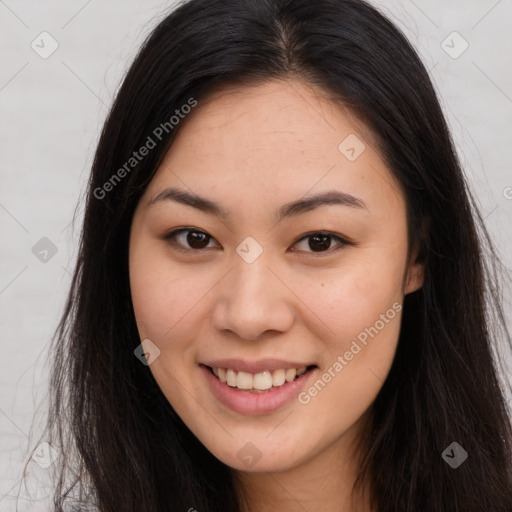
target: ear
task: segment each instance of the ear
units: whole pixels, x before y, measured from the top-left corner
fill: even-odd
[[[405,289],[404,294],[412,293],[412,292],[416,291],[422,287],[424,280],[424,264],[420,263],[413,263],[409,268],[407,273],[407,277]]]
[[[418,254],[417,248],[414,249],[408,268],[406,272],[404,295],[405,294],[411,293],[416,291],[422,287],[424,281],[425,269],[425,264],[422,258]]]
[[[427,259],[426,254],[431,227],[430,217],[424,215],[421,221],[421,225],[419,230],[416,234],[414,246],[412,249],[409,259],[408,267],[406,270],[404,278],[404,295],[414,292],[421,288],[424,283],[426,263]]]

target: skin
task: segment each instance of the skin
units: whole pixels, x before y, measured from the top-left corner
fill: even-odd
[[[305,405],[294,399],[273,414],[242,415],[227,408],[212,395],[198,364],[209,359],[231,357],[252,360],[269,357],[314,363],[319,367],[309,376],[306,390],[348,350],[357,336],[423,284],[423,266],[412,257],[408,262],[406,211],[403,193],[373,145],[370,131],[338,103],[334,103],[322,90],[292,79],[250,86],[225,86],[201,101],[182,123],[175,141],[138,204],[132,223],[129,252],[130,280],[134,309],[141,340],[149,338],[161,352],[149,367],[166,398],[198,439],[219,459],[235,470],[239,496],[247,501],[244,511],[282,510],[335,511],[370,510],[366,501],[358,507],[349,500],[356,473],[357,453],[354,446],[391,365],[399,336],[401,311],[388,321],[325,387]],[[286,203],[333,188],[364,200],[366,208],[329,205],[276,222],[272,213]],[[226,220],[171,200],[147,204],[164,189],[174,186],[213,200],[230,212]],[[198,250],[187,244],[187,233],[178,236],[174,243],[163,236],[180,227],[206,232],[211,238]],[[337,148],[349,134],[355,134],[367,148],[352,162]],[[252,236],[264,250],[250,265],[235,250],[247,236]],[[318,249],[304,234],[319,231],[331,233],[354,242],[346,246],[333,237],[330,246]],[[250,469],[236,454],[250,440],[262,454],[260,460]]]

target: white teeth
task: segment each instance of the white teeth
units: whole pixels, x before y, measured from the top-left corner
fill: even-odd
[[[296,376],[297,372],[297,370],[293,368],[292,369],[288,369],[287,368],[285,377],[287,382],[290,382],[294,380]]]
[[[239,389],[245,389],[243,390],[252,389],[253,387],[253,375],[249,373],[240,371],[237,373],[236,384]]]
[[[234,370],[230,369],[227,369],[226,376],[228,386],[235,387],[236,387],[237,383],[237,374]]]
[[[305,373],[307,368],[305,366],[297,369],[279,369],[271,371],[264,371],[256,374],[252,374],[248,372],[240,371],[238,372],[232,369],[218,368],[212,368],[214,375],[218,377],[221,382],[227,383],[228,386],[237,388],[243,390],[251,390],[264,391],[272,388],[281,386],[286,383],[294,380]]]
[[[260,390],[264,390],[272,388],[273,382],[272,376],[269,371],[265,371],[254,375],[253,384],[254,389]]]
[[[284,369],[278,369],[273,372],[272,381],[273,386],[280,386],[284,384],[285,382],[285,373],[286,373]]]

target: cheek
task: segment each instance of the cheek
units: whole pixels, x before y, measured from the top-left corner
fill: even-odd
[[[191,313],[212,286],[211,277],[194,274],[184,274],[177,266],[172,264],[162,251],[153,250],[135,246],[130,253],[130,283],[132,299],[135,315],[141,336],[144,336],[161,343],[170,338],[190,322]],[[194,329],[189,324],[187,329]]]
[[[403,264],[399,258],[392,259],[382,255],[370,255],[354,254],[353,261],[340,266],[331,272],[328,278],[320,279],[316,276],[302,282],[299,294],[307,298],[307,304],[326,328],[325,334],[331,341],[332,349],[341,350],[367,328],[374,325],[379,319],[389,311],[389,317],[394,317],[396,311],[392,307],[395,302],[402,303],[401,287]],[[381,327],[380,321],[377,327]]]
[[[375,399],[389,372],[395,353],[400,331],[402,304],[403,298],[397,285],[400,281],[401,273],[397,270],[394,281],[388,274],[386,280],[379,272],[353,272],[337,280],[321,300],[322,291],[317,295],[324,307],[322,319],[330,328],[323,339],[321,366],[318,377],[299,397],[299,402],[305,406],[303,414],[313,423],[319,417],[324,418],[323,433],[335,436],[338,431],[348,429],[368,408]],[[374,279],[380,278],[380,282]]]
[[[186,417],[187,411],[185,396],[180,391],[183,386],[192,391],[193,382],[188,382],[189,376],[187,364],[194,359],[193,346],[189,341],[197,336],[198,325],[194,314],[198,314],[202,298],[205,294],[209,283],[191,274],[185,274],[169,262],[169,258],[161,254],[154,247],[150,249],[148,245],[141,244],[132,248],[130,254],[130,283],[133,306],[139,333],[141,339],[149,338],[160,350],[159,355],[149,367],[161,390],[179,414]]]

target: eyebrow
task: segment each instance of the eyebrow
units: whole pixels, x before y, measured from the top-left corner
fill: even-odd
[[[281,206],[275,214],[277,221],[281,221],[282,219],[306,213],[323,206],[328,205],[337,205],[360,209],[368,209],[363,200],[347,193],[336,190],[331,190],[291,202]],[[230,216],[229,212],[220,205],[211,200],[175,187],[165,189],[150,200],[147,206],[148,208],[158,203],[168,201],[172,201],[187,205],[206,213],[214,215],[223,219],[228,219]]]

